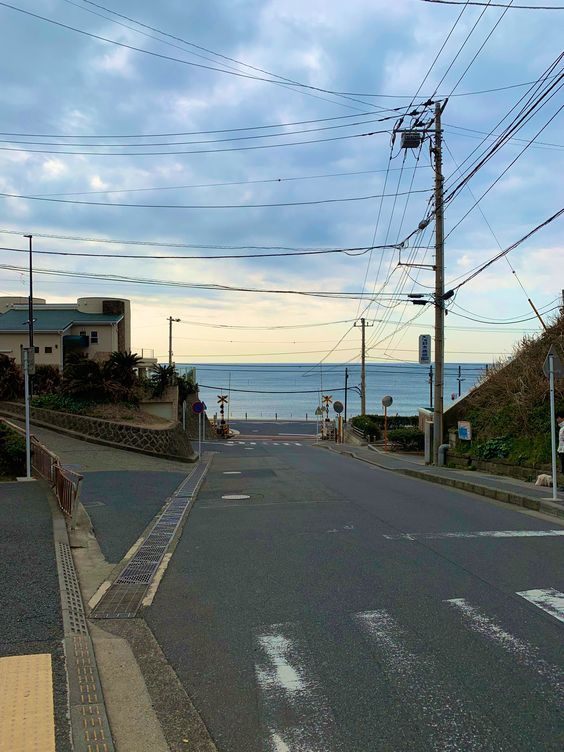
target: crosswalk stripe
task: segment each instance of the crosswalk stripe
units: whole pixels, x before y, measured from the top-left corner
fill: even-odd
[[[463,598],[456,598],[445,601],[459,611],[466,626],[495,644],[511,655],[520,663],[531,669],[548,681],[558,694],[564,694],[564,677],[560,669],[539,657],[537,649],[528,642],[509,633],[491,618],[483,613]]]
[[[547,537],[564,536],[564,529],[556,529],[554,530],[535,530],[483,531],[453,532],[407,533],[388,535],[383,535],[383,537],[389,540],[399,540],[434,539],[467,538],[511,538],[534,537]]]
[[[339,749],[336,725],[328,702],[312,669],[308,646],[300,626],[296,623],[274,624],[256,631],[254,635],[257,656],[255,667],[255,674],[260,693],[261,718],[268,738],[266,748],[274,752],[328,752]]]
[[[553,616],[560,621],[564,622],[564,594],[554,589],[534,589],[530,590],[517,592],[517,594]]]
[[[425,723],[431,737],[430,748],[438,750],[473,750],[490,749],[487,729],[479,719],[473,716],[472,711],[440,680],[440,672],[430,657],[415,655],[405,644],[406,635],[394,618],[384,609],[354,614],[353,619],[367,640],[377,651],[378,657],[382,659],[390,680],[399,683],[406,702],[416,709],[425,711]]]

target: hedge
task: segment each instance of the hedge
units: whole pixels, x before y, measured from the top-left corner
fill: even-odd
[[[14,431],[5,424],[0,421],[0,475],[12,478],[25,475],[26,469],[26,460],[25,441],[22,436]]]
[[[388,431],[388,440],[391,444],[392,448],[405,451],[419,451],[424,449],[424,433],[414,428],[405,428],[403,429],[397,429]]]

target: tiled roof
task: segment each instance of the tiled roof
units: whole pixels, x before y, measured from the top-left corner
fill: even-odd
[[[84,313],[76,310],[51,308],[47,309],[35,308],[34,313],[34,332],[61,332],[73,325],[111,324],[117,323],[123,318],[123,314],[104,314]],[[0,315],[0,332],[28,331],[28,312],[24,309],[12,309]]]

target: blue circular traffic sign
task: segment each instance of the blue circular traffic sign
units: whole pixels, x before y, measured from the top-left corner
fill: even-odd
[[[205,408],[205,407],[204,403],[200,401],[196,401],[192,406],[192,412],[196,414],[200,414],[204,412]]]

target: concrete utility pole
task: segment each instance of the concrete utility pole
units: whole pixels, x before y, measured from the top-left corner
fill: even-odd
[[[171,367],[173,363],[172,359],[173,355],[172,344],[172,326],[173,322],[178,322],[182,321],[178,318],[173,318],[171,315],[168,319],[169,323],[169,359],[168,363]]]
[[[33,391],[33,387],[31,375],[34,371],[32,364],[35,362],[34,356],[35,352],[34,347],[34,320],[33,297],[33,257],[32,234],[23,236],[29,239],[29,287],[28,310],[28,318],[29,346],[27,364],[28,371],[26,376],[29,398],[31,398]]]
[[[435,166],[435,302],[435,377],[433,425],[434,429],[433,448],[433,462],[438,465],[439,453],[439,448],[443,442],[443,404],[444,382],[444,317],[445,313],[444,304],[444,217],[443,196],[444,180],[442,172],[442,137],[441,120],[442,106],[440,102],[435,102],[435,136],[433,149]]]
[[[344,420],[345,426],[347,423],[347,416],[348,394],[348,381],[349,375],[348,368],[345,368],[345,383],[344,406]]]
[[[374,325],[369,322],[368,323],[364,317],[354,323],[355,327],[361,326],[362,343],[361,348],[361,415],[366,415],[366,351],[365,328]]]

